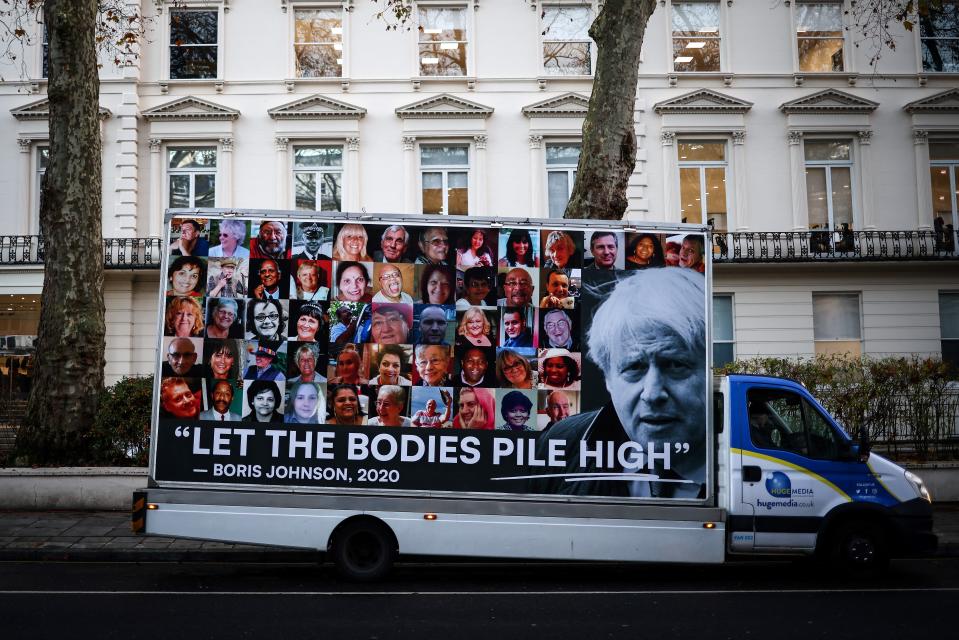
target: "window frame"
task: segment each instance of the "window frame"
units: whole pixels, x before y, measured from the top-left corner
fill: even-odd
[[[706,169],[713,168],[723,168],[724,174],[726,213],[726,221],[725,228],[715,228],[714,232],[721,233],[728,232],[731,207],[731,196],[729,186],[731,145],[728,137],[704,137],[693,135],[683,135],[676,138],[676,158],[678,170],[677,178],[678,178],[680,217],[680,222],[685,214],[682,205],[682,182],[681,177],[683,169],[695,168],[699,170],[700,186],[700,208],[701,224],[706,224],[708,219],[707,205],[708,199],[708,190],[706,186]],[[697,143],[710,144],[722,143],[724,160],[718,161],[682,160],[679,155],[681,144]]]
[[[475,8],[476,3],[463,0],[418,0],[411,5],[418,25],[420,9],[456,9],[464,11],[465,21],[465,28],[466,68],[462,75],[423,75],[422,73],[419,49],[421,43],[419,29],[410,29],[412,44],[411,50],[412,56],[412,78],[418,81],[442,81],[471,80],[476,78],[475,39],[476,30],[475,23]]]
[[[814,354],[818,355],[822,353],[827,355],[837,353],[849,355],[848,351],[844,352],[828,349],[826,345],[835,344],[858,343],[858,352],[851,354],[858,359],[864,352],[864,324],[862,291],[838,290],[836,291],[812,291],[811,296]],[[840,297],[841,296],[850,297],[855,295],[857,302],[858,338],[848,338],[820,339],[816,338],[816,321],[815,298]],[[821,351],[819,345],[824,345]]]
[[[938,308],[940,335],[940,352],[943,362],[947,362],[952,364],[955,370],[959,370],[959,326],[956,332],[957,338],[945,337],[943,312],[943,296],[955,297],[959,305],[959,290],[939,290],[937,298]],[[948,350],[948,353],[953,355],[947,357],[946,343],[950,343],[953,348]]]
[[[467,211],[466,215],[454,214],[457,218],[465,218],[475,214],[475,184],[474,169],[477,159],[474,144],[461,139],[430,139],[422,141],[418,141],[416,146],[418,209],[420,214],[427,215],[440,215],[447,216],[454,215],[448,212],[449,188],[448,173],[453,172],[461,173],[465,171],[467,178]],[[467,165],[422,165],[422,151],[424,147],[443,147],[452,146],[465,147],[467,151]],[[423,181],[424,173],[438,173],[442,173],[442,197],[443,207],[440,213],[425,214],[423,199]]]
[[[593,21],[600,12],[596,2],[592,0],[551,0],[543,3],[538,24],[538,39],[539,69],[545,78],[591,78],[595,75],[596,63],[596,43],[587,35],[585,40],[572,40],[550,39],[546,32],[545,15],[547,10],[553,8],[587,8]],[[547,43],[564,43],[562,42],[585,43],[589,48],[589,72],[585,74],[570,74],[551,72],[545,66],[545,47]]]
[[[920,17],[915,32],[915,38],[917,58],[917,70],[920,75],[938,74],[949,75],[959,74],[959,60],[957,60],[956,70],[941,70],[926,69],[924,65],[923,44],[923,40],[959,40],[959,33],[954,37],[946,37],[944,38],[935,36],[927,37],[922,36],[922,22]],[[959,3],[957,3],[957,15],[959,15]]]
[[[834,203],[831,198],[827,200],[827,218],[828,228],[819,228],[813,229],[810,223],[810,204],[808,198],[809,190],[807,174],[810,168],[825,168],[827,194],[832,194],[832,168],[849,168],[851,219],[849,233],[861,228],[860,211],[861,203],[859,199],[861,185],[857,160],[858,152],[855,136],[838,133],[834,135],[812,136],[804,136],[802,142],[803,164],[803,178],[805,189],[804,197],[806,201],[806,219],[807,229],[811,232],[810,239],[811,250],[820,253],[827,251],[833,251],[838,253],[854,251],[853,237],[836,228],[834,209]],[[806,160],[806,144],[821,142],[846,142],[849,148],[849,160]]]
[[[289,47],[288,77],[298,82],[309,82],[340,81],[349,77],[349,62],[348,47],[349,21],[352,12],[344,9],[344,2],[333,2],[318,0],[287,0],[289,5],[288,13]],[[340,22],[340,50],[341,60],[339,76],[324,76],[310,77],[297,75],[296,52],[296,12],[307,10],[324,10],[339,10]]]
[[[549,187],[549,179],[550,173],[565,173],[567,178],[567,194],[566,205],[571,195],[575,180],[576,173],[578,166],[578,160],[576,165],[564,164],[549,164],[548,157],[548,148],[551,146],[561,146],[578,145],[580,148],[580,157],[582,152],[582,140],[570,138],[568,139],[556,138],[552,138],[543,141],[544,186],[545,218],[558,219],[562,218],[564,211],[560,212],[558,216],[553,217],[550,210]]]
[[[728,73],[728,61],[729,55],[727,42],[728,38],[723,34],[728,34],[728,22],[727,3],[720,0],[670,0],[666,6],[667,11],[665,20],[667,32],[666,43],[666,51],[669,73],[688,76],[700,74],[714,75]],[[677,70],[674,52],[674,39],[678,37],[674,35],[673,22],[674,8],[675,4],[714,4],[718,6],[719,14],[718,36],[714,38],[703,34],[703,39],[719,39],[719,68],[711,70]],[[688,38],[691,36],[679,36],[683,38]]]
[[[930,158],[930,176],[930,186],[932,190],[932,172],[937,169],[944,169],[948,170],[951,217],[949,220],[944,220],[944,224],[952,224],[953,232],[953,243],[955,243],[955,235],[959,230],[959,183],[959,153],[956,158],[943,160]],[[934,144],[942,142],[954,142],[959,148],[959,139],[949,138],[929,139],[928,143],[930,147]],[[936,216],[935,201],[932,201],[933,209],[930,214],[934,223]],[[932,197],[935,198],[935,194],[931,191]]]
[[[311,173],[317,176],[316,184],[321,184],[320,176],[324,174],[333,173],[339,174],[339,186],[340,190],[339,199],[339,209],[333,210],[324,210],[319,207],[310,211],[337,212],[343,211],[343,205],[346,189],[346,160],[348,151],[345,141],[339,140],[323,140],[315,141],[299,139],[291,142],[289,155],[290,159],[289,173],[290,177],[290,201],[292,209],[300,211],[309,211],[304,209],[297,209],[296,190],[296,174],[301,173]],[[341,162],[339,167],[326,167],[298,168],[296,162],[296,149],[301,148],[315,148],[318,147],[336,147],[341,149]],[[314,197],[322,203],[320,194],[318,189]]]
[[[228,0],[179,0],[178,4],[174,6],[172,0],[160,0],[167,9],[165,19],[161,20],[162,30],[160,36],[164,52],[161,57],[161,84],[178,83],[222,83],[225,73],[225,5]],[[173,13],[183,11],[217,11],[217,72],[215,78],[171,78],[171,21]]]
[[[715,348],[717,344],[725,345],[727,344],[732,346],[732,352],[730,362],[735,362],[737,356],[736,355],[735,297],[734,293],[718,292],[714,292],[712,296],[712,308],[715,312],[715,302],[717,298],[729,299],[729,309],[730,313],[729,322],[732,337],[729,339],[718,338],[715,331],[712,331],[711,339],[712,367],[722,366],[726,363],[718,364],[719,360],[716,355]],[[712,327],[717,326],[714,320]]]
[[[35,230],[37,235],[39,235],[40,225],[40,213],[42,190],[42,179],[46,170],[46,166],[41,166],[41,161],[44,149],[49,154],[50,144],[48,139],[35,141],[30,151],[31,179],[30,188],[31,186],[30,202],[31,210],[30,229]],[[49,155],[47,157],[47,164],[49,161]]]
[[[165,208],[173,208],[170,201],[171,191],[171,177],[177,175],[190,175],[189,208],[196,208],[195,201],[195,175],[214,175],[214,208],[220,204],[220,195],[219,188],[221,184],[220,174],[222,150],[216,142],[201,140],[172,140],[163,146],[161,150],[163,160],[164,182],[164,196]],[[206,167],[172,169],[170,166],[169,151],[179,149],[214,149],[216,166],[211,169]]]
[[[821,74],[848,74],[852,72],[851,66],[855,57],[850,55],[849,43],[846,31],[842,22],[842,17],[847,9],[847,0],[795,0],[791,5],[791,20],[790,27],[792,31],[793,47],[793,58],[795,73],[800,75]],[[799,34],[798,13],[799,5],[828,4],[838,5],[840,9],[840,37],[817,38],[807,37],[806,40],[842,40],[843,66],[842,70],[816,71],[806,71],[801,69],[801,63],[799,53]]]

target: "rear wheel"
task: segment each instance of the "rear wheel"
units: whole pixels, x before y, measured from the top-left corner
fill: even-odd
[[[853,521],[840,526],[833,537],[832,556],[847,570],[858,572],[873,572],[881,570],[887,566],[889,559],[888,545],[884,532],[877,524],[864,521]]]
[[[347,522],[335,534],[332,546],[332,558],[340,576],[350,581],[361,582],[375,581],[385,576],[391,569],[396,557],[396,545],[389,529],[384,525],[373,520]]]

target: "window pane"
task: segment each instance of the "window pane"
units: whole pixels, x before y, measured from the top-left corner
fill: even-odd
[[[556,165],[577,166],[581,151],[581,144],[549,144],[546,148],[546,165]]]
[[[49,147],[38,147],[37,151],[38,167],[39,170],[43,170],[47,167],[49,160]]]
[[[846,161],[850,160],[850,143],[847,141],[805,141],[804,146],[805,159],[808,161]]]
[[[673,42],[674,70],[679,71],[720,71],[720,41],[716,39],[694,38],[685,38],[675,37]]]
[[[295,10],[295,43],[329,43],[342,41],[342,25],[339,11],[334,9]]]
[[[693,142],[687,141],[678,143],[678,157],[681,162],[694,161],[725,161],[725,143],[721,142]]]
[[[169,175],[169,208],[188,208],[191,206],[189,197],[190,193],[190,175],[179,174],[181,175]]]
[[[929,148],[930,158],[933,160],[959,160],[959,141],[955,140],[944,140],[946,141],[929,142]]]
[[[851,173],[849,167],[831,167],[832,194],[833,208],[833,219],[834,229],[853,229],[853,212],[851,182]]]
[[[800,37],[798,41],[799,67],[802,72],[840,72],[844,70],[843,53],[843,42],[842,38],[832,39],[813,39]]]
[[[942,339],[959,339],[959,293],[949,293],[939,293],[939,309],[941,333]]]
[[[170,54],[170,79],[202,79],[215,78],[217,74],[217,46],[172,46]]]
[[[724,231],[727,227],[727,211],[725,171],[725,167],[706,167],[705,171],[706,189],[706,210],[707,224],[711,219],[716,231]]]
[[[724,295],[717,295],[713,297],[713,340],[722,340],[731,341],[734,339],[733,328],[732,305],[732,296]]]
[[[563,218],[568,201],[570,190],[568,172],[564,171],[550,171],[548,174],[548,199],[549,217],[554,218]]]
[[[825,229],[829,227],[828,208],[828,203],[826,199],[826,168],[806,168],[807,203],[809,224],[809,229]]]
[[[588,30],[592,22],[592,16],[590,8],[585,6],[567,6],[563,7],[545,7],[543,11],[544,40],[589,40]]]
[[[341,182],[342,174],[335,172],[327,172],[322,174],[321,191],[321,211],[341,211],[341,206],[342,191]]]
[[[550,75],[589,75],[591,71],[591,58],[590,43],[586,42],[565,43],[547,42],[544,45],[544,68]]]
[[[421,165],[426,166],[468,166],[468,146],[462,145],[453,145],[441,146],[425,145],[421,147]]]
[[[296,70],[296,76],[301,78],[324,77],[342,77],[342,56],[341,51],[336,50],[334,45],[327,44],[325,45],[298,45],[294,46]]]
[[[840,35],[842,31],[842,6],[840,2],[813,3],[799,2],[796,7],[797,33],[806,36],[819,36]]]
[[[933,218],[942,216],[944,224],[950,222],[952,218],[952,203],[950,179],[950,169],[947,167],[931,167],[932,198],[933,210]]]
[[[195,181],[194,186],[194,207],[215,207],[215,175],[211,174],[196,174],[194,177]]]
[[[451,42],[447,43],[419,44],[420,66],[420,76],[461,76],[466,75],[466,44]]]
[[[685,35],[692,36],[705,35],[718,36],[719,30],[720,8],[718,2],[691,2],[687,3],[672,3],[672,19],[674,35]]]
[[[734,345],[731,343],[713,343],[713,367],[722,367],[734,361]]]
[[[803,398],[803,410],[806,420],[807,432],[810,457],[821,459],[836,459],[839,454],[839,447],[838,436],[822,415],[807,401]]]
[[[747,396],[747,406],[751,441],[760,448],[785,450],[802,455],[806,455],[806,439],[800,399],[795,393],[769,389],[751,389]]]
[[[318,146],[314,147],[294,147],[294,161],[296,167],[342,167],[342,160],[343,150],[341,146]]]
[[[419,7],[419,42],[466,41],[466,15],[464,9],[450,8]]]
[[[923,67],[924,71],[943,72],[959,72],[959,39],[942,39],[938,40],[922,40],[922,53]]]
[[[447,202],[448,200],[448,213],[451,215],[468,215],[468,174],[464,172],[450,172],[447,177],[448,181]]]
[[[680,186],[682,221],[689,223],[702,223],[702,208],[701,177],[699,168],[680,168]]]
[[[923,3],[928,11],[920,14],[920,32],[923,37],[959,37],[959,3],[954,0],[942,0],[941,2],[931,3],[927,1]]]
[[[812,299],[813,303],[814,340],[857,340],[861,339],[859,296],[855,294],[814,294]]]
[[[209,44],[217,44],[217,29],[218,15],[217,11],[195,11],[171,10],[170,17],[170,45]]]
[[[169,167],[173,169],[182,168],[216,168],[216,150],[213,148],[179,148],[177,149],[168,149]]]
[[[423,210],[423,214],[438,214],[442,213],[443,206],[442,187],[442,173],[436,172],[426,172],[422,174],[422,188]]]
[[[299,172],[294,173],[295,203],[296,210],[306,210],[311,211],[316,209],[316,177],[314,173],[308,172]]]

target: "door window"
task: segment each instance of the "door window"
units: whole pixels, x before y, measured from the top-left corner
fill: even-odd
[[[753,445],[761,449],[786,451],[801,456],[819,459],[838,459],[841,449],[840,438],[825,418],[808,400],[791,391],[776,389],[751,389],[747,396],[750,437]]]

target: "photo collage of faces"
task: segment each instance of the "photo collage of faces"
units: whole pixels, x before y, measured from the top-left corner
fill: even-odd
[[[704,271],[702,236],[664,236],[640,233],[512,228],[475,228],[301,221],[177,218],[171,222],[160,394],[161,417],[241,422],[363,425],[540,431],[579,411],[583,340],[579,298],[584,269],[614,271],[673,265]]]

